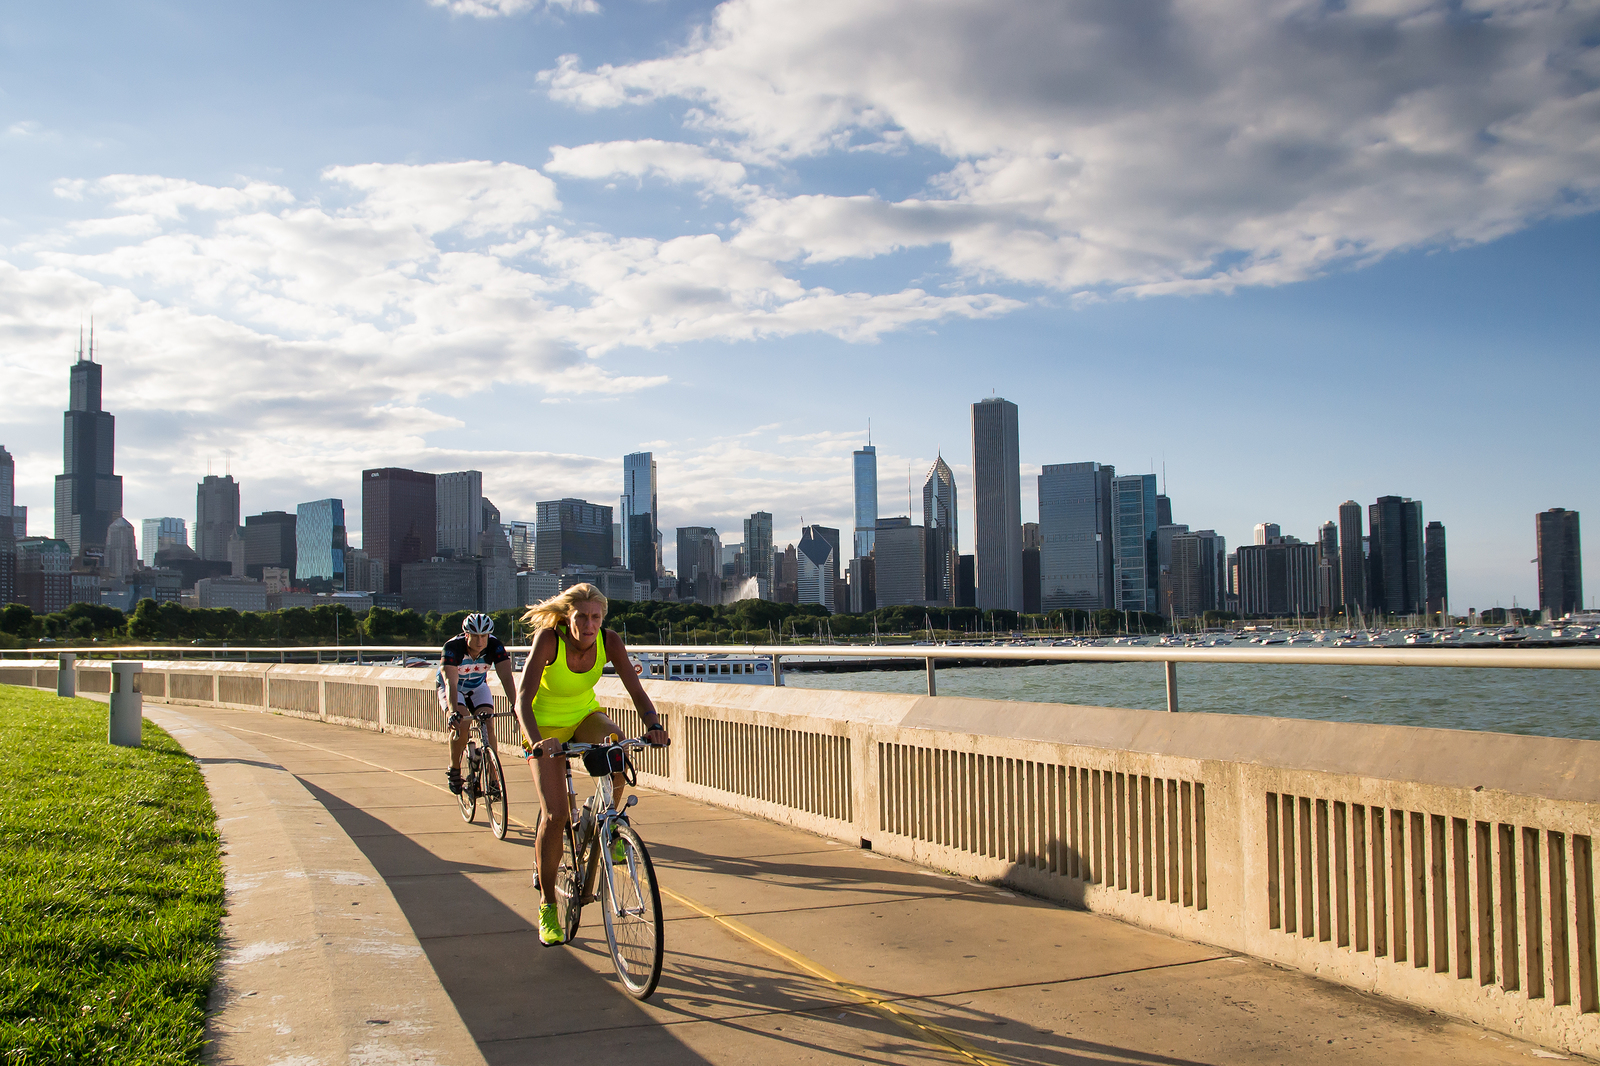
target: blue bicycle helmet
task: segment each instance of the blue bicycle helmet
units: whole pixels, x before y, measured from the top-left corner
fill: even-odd
[[[467,634],[492,634],[494,627],[492,619],[487,614],[479,612],[467,615],[462,624],[462,633]]]

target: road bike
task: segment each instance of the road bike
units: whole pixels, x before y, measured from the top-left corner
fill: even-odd
[[[659,982],[663,959],[663,921],[658,887],[649,854],[625,812],[636,804],[639,796],[631,794],[620,810],[615,804],[612,774],[621,772],[630,786],[636,783],[636,772],[626,752],[648,746],[642,739],[630,739],[601,744],[566,743],[560,754],[565,758],[569,819],[563,830],[563,852],[554,887],[567,944],[576,936],[584,903],[601,902],[607,943],[617,974],[628,993],[641,1001],[651,995]],[[595,793],[578,806],[572,771],[572,757],[581,757],[585,769],[595,781]],[[533,748],[532,757],[542,756],[542,748]]]
[[[489,739],[493,735],[488,723],[495,717],[512,717],[511,712],[493,713],[491,708],[486,705],[472,711],[466,750],[463,761],[463,788],[457,796],[463,820],[469,823],[473,822],[479,798],[483,799],[490,828],[497,839],[505,839],[508,827],[508,802],[505,776],[498,753]]]

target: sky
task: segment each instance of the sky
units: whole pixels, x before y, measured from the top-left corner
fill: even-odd
[[[1308,541],[1345,499],[1409,496],[1448,528],[1451,608],[1535,603],[1534,513],[1556,505],[1600,516],[1595,437],[1600,251],[1600,7],[1594,0],[878,0],[398,0],[250,5],[127,0],[9,7],[0,23],[0,442],[12,452],[32,534],[50,533],[69,365],[92,316],[129,518],[194,515],[194,484],[208,472],[238,477],[246,514],[341,496],[358,544],[362,468],[477,469],[505,519],[532,519],[535,501],[574,496],[615,505],[624,452],[655,452],[669,568],[676,525],[714,525],[733,543],[750,511],[771,511],[779,544],[797,540],[802,522],[851,527],[851,453],[871,435],[879,456],[880,514],[903,514],[937,454],[957,472],[962,550],[971,551],[971,403],[996,394],[1019,405],[1024,521],[1035,520],[1038,467],[1087,459],[1163,477],[1177,521],[1244,543],[1264,520]],[[1600,576],[1600,534],[1592,534],[1585,568]]]

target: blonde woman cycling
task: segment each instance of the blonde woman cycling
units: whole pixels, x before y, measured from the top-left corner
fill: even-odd
[[[606,597],[592,584],[582,583],[529,608],[522,620],[536,632],[519,689],[518,711],[529,752],[540,748],[547,757],[557,755],[563,742],[597,743],[622,732],[602,710],[593,690],[609,660],[645,724],[647,743],[666,746],[670,741],[618,634],[601,627],[608,608]],[[538,881],[543,898],[540,909],[540,938],[548,946],[565,940],[555,897],[555,884],[562,851],[562,828],[569,820],[565,768],[554,758],[528,759],[540,791],[543,810],[536,845]],[[623,783],[619,774],[613,782],[619,807],[622,802]]]

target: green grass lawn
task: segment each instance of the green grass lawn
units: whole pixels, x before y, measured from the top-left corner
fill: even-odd
[[[26,1064],[199,1062],[207,997],[217,960],[224,887],[215,817],[199,768],[168,735],[146,720],[139,750],[109,746],[105,704],[0,685],[0,1066]]]

